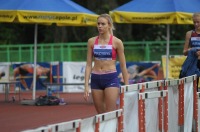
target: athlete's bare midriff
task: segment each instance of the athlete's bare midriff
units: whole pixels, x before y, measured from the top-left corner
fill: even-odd
[[[117,60],[94,60],[94,65],[92,71],[95,72],[105,72],[116,71],[116,63],[115,65],[116,61]]]

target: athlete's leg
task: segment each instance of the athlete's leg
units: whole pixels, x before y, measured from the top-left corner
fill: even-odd
[[[117,108],[117,100],[119,96],[119,88],[120,86],[117,74],[117,72],[112,72],[114,73],[105,74],[104,77],[103,81],[105,85],[104,93],[104,97],[106,109],[106,112],[116,110]]]
[[[92,90],[92,96],[93,100],[96,110],[98,113],[98,114],[103,113],[105,112],[105,108],[104,97],[104,91],[103,90],[93,89]]]
[[[109,87],[111,88],[106,88],[104,91],[105,98],[106,112],[112,111],[117,109],[117,104],[116,103],[119,96],[119,88],[113,87]]]
[[[33,80],[31,84],[30,89],[32,90],[33,89]],[[39,75],[36,75],[36,81],[38,81],[39,78]],[[35,87],[37,87],[35,86]],[[36,89],[36,88],[35,89]]]
[[[29,90],[28,86],[26,82],[23,78],[20,78],[20,81],[23,86],[25,89],[25,90]]]

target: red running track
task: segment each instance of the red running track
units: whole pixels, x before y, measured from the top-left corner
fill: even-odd
[[[66,103],[68,103],[66,105],[50,106],[42,106],[26,105],[22,105],[20,100],[19,102],[17,94],[16,96],[16,101],[12,103],[12,98],[13,94],[9,94],[9,102],[5,102],[4,94],[0,93],[0,131],[3,132],[19,132],[23,130],[36,128],[47,125],[62,122],[69,121],[77,119],[81,119],[89,117],[91,117],[97,114],[94,107],[92,103],[92,101],[88,102],[85,102],[83,98],[83,93],[74,94],[60,94],[60,98],[64,98]],[[21,95],[21,99],[32,99],[32,93],[30,92],[22,92]],[[43,92],[36,92],[36,97],[39,97],[39,95],[46,95],[45,91]]]

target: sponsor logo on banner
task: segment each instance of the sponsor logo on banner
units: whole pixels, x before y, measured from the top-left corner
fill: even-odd
[[[63,92],[84,92],[84,88],[85,70],[86,62],[63,62],[63,76],[65,79],[64,83],[66,83],[63,88]],[[70,84],[72,85],[67,85]],[[79,85],[76,85],[77,84]]]
[[[74,73],[73,78],[75,80],[79,80],[77,81],[83,82],[85,77],[84,76],[85,70],[85,66],[81,66],[80,69],[80,74],[78,74]]]

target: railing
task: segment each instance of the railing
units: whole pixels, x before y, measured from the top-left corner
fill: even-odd
[[[88,43],[85,42],[81,43],[55,43],[41,44],[37,44],[37,60],[38,62],[67,61],[84,61],[86,60],[87,52],[87,44]],[[124,42],[126,60],[129,61],[157,61],[161,60],[161,56],[166,54],[166,41],[131,41],[127,42],[128,41]],[[0,45],[0,62],[33,62],[34,58],[34,44],[17,44],[13,45]],[[181,41],[170,41],[170,45],[169,50],[170,55],[182,55],[184,41],[180,40]]]

